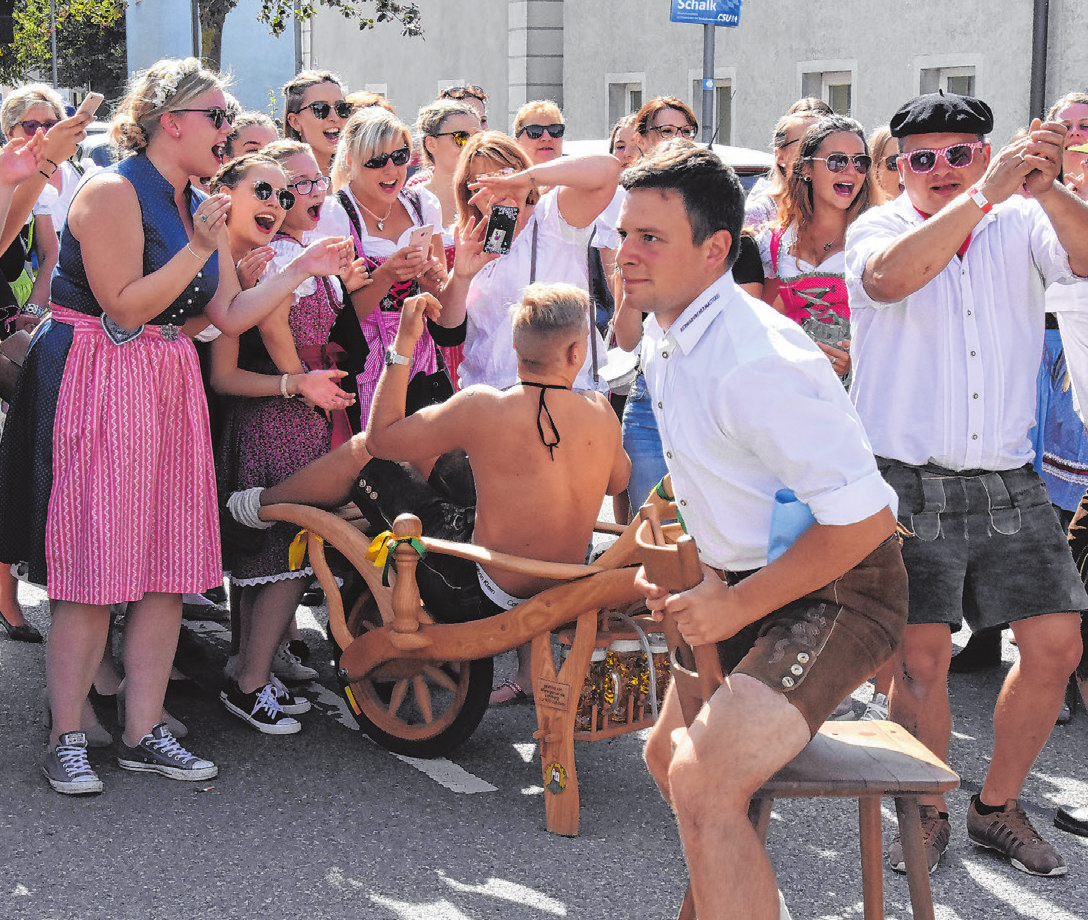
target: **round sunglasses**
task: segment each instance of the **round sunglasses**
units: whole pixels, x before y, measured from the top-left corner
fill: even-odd
[[[331,184],[331,176],[326,175],[315,179],[300,179],[292,183],[288,183],[287,189],[294,189],[299,195],[309,195],[315,188],[321,191],[327,191]]]
[[[872,158],[864,153],[850,156],[844,153],[833,153],[825,157],[810,157],[811,160],[825,162],[826,168],[833,173],[841,173],[845,171],[851,162],[856,171],[863,175],[867,173],[872,164]]]
[[[233,125],[235,116],[233,112],[217,106],[205,109],[193,108],[187,108],[170,110],[175,113],[200,113],[206,115],[212,122],[215,129],[219,130],[225,121],[228,125]]]
[[[354,113],[354,106],[345,100],[341,100],[334,103],[319,101],[312,102],[302,107],[304,109],[309,109],[317,119],[324,120],[328,118],[331,111],[335,110],[337,116],[343,119],[347,119]]]
[[[405,146],[393,151],[379,154],[364,162],[363,167],[369,169],[380,169],[384,167],[388,161],[392,160],[393,164],[398,167],[406,165],[409,161],[411,155],[409,146]]]
[[[976,151],[986,145],[981,141],[954,144],[940,149],[919,148],[908,153],[899,154],[905,159],[910,169],[915,173],[924,174],[932,171],[937,164],[939,158],[943,157],[950,168],[962,168],[967,166],[973,161]]]
[[[528,125],[524,126],[518,131],[516,136],[519,137],[524,133],[532,140],[537,140],[541,138],[546,131],[550,137],[557,139],[563,137],[565,132],[565,125],[560,123],[545,125]]]
[[[452,137],[457,146],[461,148],[465,147],[473,132],[463,131],[443,132],[437,133],[431,136],[438,137]]]
[[[271,201],[274,193],[278,204],[285,211],[290,210],[294,205],[296,200],[294,194],[286,189],[277,190],[268,182],[264,180],[256,180],[253,185],[253,190],[257,199],[263,202]]]
[[[58,124],[57,120],[42,121],[31,120],[16,122],[28,135],[33,135],[40,129],[45,133]]]

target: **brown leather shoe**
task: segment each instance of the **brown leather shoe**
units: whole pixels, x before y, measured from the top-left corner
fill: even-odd
[[[931,875],[936,869],[948,845],[950,837],[950,824],[947,818],[941,816],[937,807],[929,805],[920,805],[923,844],[927,859],[928,870]],[[900,837],[896,835],[889,847],[886,856],[890,868],[901,874],[906,874],[905,858]]]

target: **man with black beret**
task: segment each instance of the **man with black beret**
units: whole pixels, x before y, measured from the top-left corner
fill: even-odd
[[[909,619],[891,701],[891,715],[943,758],[947,756],[951,724],[946,678],[952,649],[951,631],[964,615],[974,632],[1010,620],[1020,650],[995,706],[993,755],[985,781],[967,809],[969,839],[1008,856],[1015,867],[1031,874],[1057,877],[1068,870],[1060,854],[1035,831],[1016,799],[1062,705],[1065,685],[1080,656],[1079,611],[1088,607],[1087,597],[1041,479],[1032,469],[1037,375],[1044,339],[1044,290],[1052,283],[1079,283],[1088,273],[1088,206],[1058,183],[1065,127],[1034,120],[1027,135],[993,153],[985,137],[994,125],[990,106],[973,97],[938,92],[910,100],[890,120],[892,135],[900,140],[899,171],[906,195],[857,219],[847,235],[847,268],[855,375],[851,395],[869,435],[882,473],[899,495],[899,521],[912,533],[902,549],[909,576]],[[950,828],[943,800],[935,799],[923,809],[923,833],[932,872],[949,841]],[[904,871],[902,848],[897,840],[887,854],[893,869]]]

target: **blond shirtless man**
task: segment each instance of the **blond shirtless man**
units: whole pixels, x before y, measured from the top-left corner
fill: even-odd
[[[493,550],[554,562],[583,563],[602,500],[626,487],[631,463],[622,448],[619,424],[604,395],[570,389],[585,360],[589,308],[586,292],[568,284],[533,284],[513,312],[513,344],[518,357],[518,383],[504,391],[483,385],[469,386],[444,403],[404,416],[410,367],[401,356],[413,354],[428,311],[439,307],[430,295],[408,298],[373,401],[367,431],[275,487],[236,494],[228,504],[237,519],[254,526],[260,505],[289,502],[335,507],[353,499],[377,530],[385,529],[399,513],[414,512],[423,520],[425,534],[474,542]],[[425,557],[418,570],[421,595],[437,619],[463,622],[507,609],[551,584],[548,580],[478,567],[472,562],[436,555]],[[458,474],[458,451],[470,457],[476,495]]]

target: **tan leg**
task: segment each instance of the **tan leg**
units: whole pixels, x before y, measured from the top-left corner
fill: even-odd
[[[240,647],[241,665],[238,672],[238,684],[243,692],[250,693],[262,687],[269,682],[271,671],[271,662],[280,643],[285,627],[293,617],[308,579],[294,578],[257,586],[242,588],[243,595],[252,595],[249,628],[244,635],[245,644]]]
[[[659,712],[659,716],[648,736],[643,755],[648,769],[664,799],[671,806],[671,798],[669,790],[668,773],[674,753],[673,732],[678,729],[683,729],[685,725],[675,685],[670,684]]]
[[[939,757],[946,761],[951,731],[951,719],[947,683],[947,676],[952,649],[951,633],[947,625],[941,624],[908,625],[898,652],[894,659],[897,668],[892,685],[890,699],[890,719],[902,725]],[[920,802],[947,810],[942,796],[921,798]]]
[[[126,724],[123,737],[126,744],[134,745],[162,720],[164,700],[181,625],[182,609],[180,594],[149,593],[139,601],[129,605],[124,634]]]
[[[1062,613],[1029,618],[1011,624],[1019,649],[1019,659],[1010,670],[1002,687],[994,712],[994,748],[989,771],[981,791],[981,798],[987,805],[1003,805],[1008,799],[1017,798],[1026,777],[1049,735],[1062,704],[1069,677],[1081,658],[1080,625],[1079,613]]]
[[[61,734],[81,730],[83,708],[105,648],[110,613],[107,606],[86,605],[63,601],[53,601],[50,632],[46,652],[47,682],[53,723],[50,738],[50,747],[55,746]]]
[[[365,435],[360,434],[330,453],[314,461],[278,485],[265,489],[261,496],[261,505],[284,503],[303,504],[329,508],[337,508],[348,500],[352,486],[361,469],[372,458],[366,450]]]
[[[750,798],[770,776],[800,752],[810,740],[809,727],[800,713],[784,697],[753,678],[733,674],[715,693],[685,733],[678,733],[678,746],[668,772],[669,790],[685,850],[699,920],[777,920],[780,911],[774,872],[758,835],[749,820]]]

